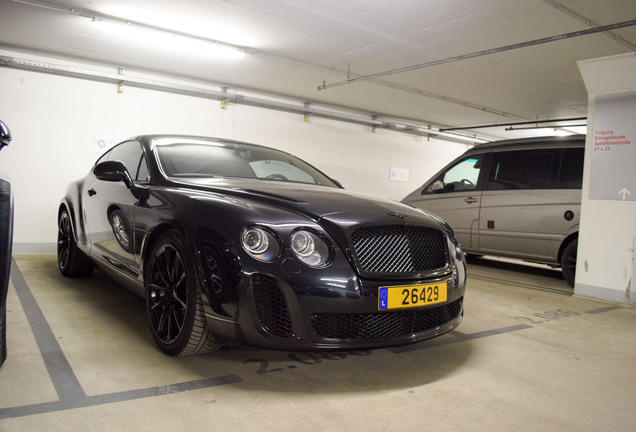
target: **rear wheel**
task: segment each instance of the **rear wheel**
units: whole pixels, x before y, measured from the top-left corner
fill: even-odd
[[[193,263],[180,235],[173,230],[163,234],[152,249],[145,272],[146,304],[152,335],[159,348],[169,355],[188,355],[199,354],[216,350],[219,346],[207,325],[198,279],[195,274]]]
[[[68,212],[65,209],[60,216],[58,224],[58,241],[57,248],[58,266],[61,273],[65,276],[71,277],[76,276],[87,276],[94,270],[94,262],[80,250],[76,244],[72,229],[71,222]]]
[[[577,254],[578,240],[576,239],[570,242],[564,249],[561,258],[561,267],[563,276],[566,281],[570,286],[574,286],[576,266]]]

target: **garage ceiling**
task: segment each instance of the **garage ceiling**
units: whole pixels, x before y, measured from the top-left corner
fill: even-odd
[[[356,112],[437,128],[483,126],[586,117],[588,97],[576,61],[636,51],[636,26],[630,24],[607,32],[599,32],[523,47],[517,44],[636,20],[636,2],[632,0],[245,0],[61,0],[50,3],[37,0],[0,0],[0,48],[92,63],[128,71],[147,72],[166,77],[175,76],[240,92],[252,91],[330,107],[341,107]],[[461,133],[493,139],[553,133],[554,129],[506,131],[504,127],[461,129]],[[222,45],[239,48],[245,54],[240,60],[212,57],[212,47]],[[168,49],[168,42],[184,40],[189,34],[206,43],[202,49]],[[428,65],[371,79],[367,76],[417,65]],[[171,33],[156,33],[150,41],[142,38],[152,30],[165,29]],[[440,64],[430,64],[447,58],[453,60]],[[194,40],[188,39],[190,48],[197,46]],[[513,47],[498,53],[497,47]]]

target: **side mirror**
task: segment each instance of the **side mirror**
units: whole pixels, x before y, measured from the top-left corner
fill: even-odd
[[[329,179],[339,188],[342,189],[344,189],[343,185],[337,180],[336,180],[332,178]]]
[[[431,190],[435,193],[443,192],[445,189],[444,183],[440,180],[438,180],[433,183],[432,188]]]
[[[0,149],[1,149],[6,146],[8,146],[12,139],[11,133],[8,127],[4,122],[0,120]]]
[[[128,189],[133,188],[133,181],[128,171],[122,162],[118,161],[105,161],[96,165],[93,170],[93,174],[100,180],[114,182],[123,181]]]

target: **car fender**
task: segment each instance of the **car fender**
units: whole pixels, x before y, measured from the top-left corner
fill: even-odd
[[[81,206],[79,202],[79,191],[78,184],[75,182],[69,185],[65,194],[60,203],[60,206],[58,212],[58,220],[61,215],[63,210],[67,210],[69,214],[75,240],[78,245],[86,245],[85,232],[81,223],[81,214],[80,210]],[[83,237],[78,234],[82,233]],[[78,241],[82,239],[85,241]]]

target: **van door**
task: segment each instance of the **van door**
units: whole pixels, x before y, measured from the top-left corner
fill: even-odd
[[[536,149],[499,152],[493,153],[488,175],[481,201],[481,217],[479,225],[479,242],[482,253],[515,257],[532,260],[556,263],[560,245],[565,235],[578,225],[580,206],[583,149],[568,149],[569,160],[562,159],[563,149]],[[572,173],[574,165],[581,163],[577,173]]]
[[[439,216],[451,225],[463,249],[478,248],[477,228],[479,219],[479,208],[481,196],[479,181],[484,155],[468,156],[453,164],[425,186],[423,190],[414,192],[405,198],[403,202],[431,212]]]

